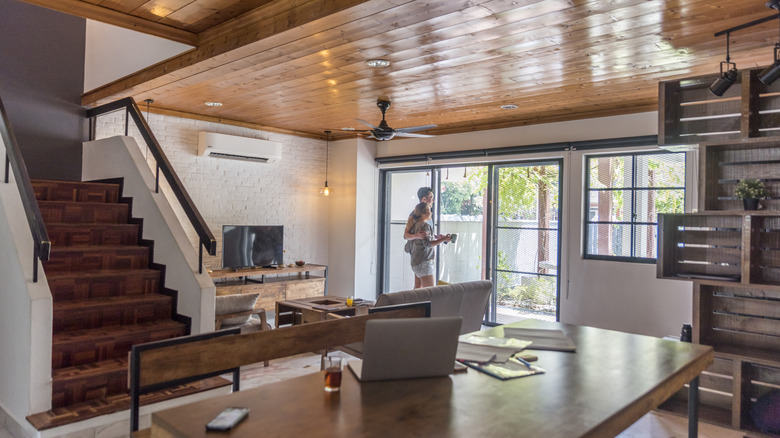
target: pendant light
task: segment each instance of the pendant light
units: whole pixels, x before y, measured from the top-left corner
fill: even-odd
[[[326,136],[326,171],[324,187],[320,188],[320,193],[325,196],[329,196],[330,192],[327,179],[328,173],[328,169],[329,147],[329,137],[332,131],[327,130],[323,132],[325,132]]]

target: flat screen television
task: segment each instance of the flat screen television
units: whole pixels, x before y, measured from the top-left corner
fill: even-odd
[[[235,269],[251,267],[264,267],[283,264],[283,226],[223,225],[223,240],[222,263],[224,269]]]

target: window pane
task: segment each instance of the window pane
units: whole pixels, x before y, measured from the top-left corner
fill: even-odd
[[[636,156],[637,176],[636,187],[670,187],[683,188],[685,185],[685,153],[670,153],[668,154],[649,154]]]
[[[456,283],[482,279],[483,233],[485,229],[483,219],[485,186],[487,181],[487,166],[470,166],[468,167],[455,167],[440,169],[441,187],[438,197],[440,211],[440,229],[442,234],[458,234],[455,243],[442,244],[437,247],[440,271],[439,280],[451,283]]]
[[[631,190],[612,190],[610,191],[591,191],[589,197],[589,209],[588,220],[594,222],[625,222],[630,221],[624,206],[631,206]]]
[[[510,273],[498,271],[496,280],[497,292],[497,303],[500,309],[499,315],[512,313],[515,318],[525,316],[550,320],[555,320],[556,304],[556,278],[552,277]],[[499,317],[498,323],[506,322]]]
[[[684,213],[684,190],[670,190],[638,190],[636,193],[636,203],[635,207],[636,217],[633,222],[650,222],[657,223],[658,219],[657,215],[660,213]]]
[[[621,156],[603,157],[595,156],[587,158],[586,164],[589,174],[589,185],[586,189],[586,229],[585,254],[632,259],[656,259],[657,245],[657,222],[659,213],[684,213],[685,187],[685,153],[652,153],[628,154]],[[588,222],[609,222],[604,224],[594,224]]]
[[[500,227],[515,221],[521,220],[545,222],[557,220],[559,166],[550,165],[527,166],[519,166],[503,167],[498,169],[498,183],[501,191],[501,195],[498,200],[498,220]]]
[[[515,229],[499,228],[497,233],[498,270],[516,271],[528,273],[556,274],[557,268],[557,231],[543,231],[535,229]]]
[[[632,156],[597,157],[591,157],[588,159],[590,175],[590,188],[624,188],[632,186],[631,177],[631,170]]]
[[[657,225],[637,225],[634,230],[635,234],[634,238],[635,246],[634,257],[645,258],[657,258]]]
[[[586,247],[587,254],[593,255],[631,257],[631,249],[630,245],[631,241],[631,225],[607,224],[588,224],[588,243]]]

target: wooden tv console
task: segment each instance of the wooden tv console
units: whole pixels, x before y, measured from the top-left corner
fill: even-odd
[[[215,280],[216,294],[221,295],[248,293],[260,293],[257,303],[255,308],[274,309],[277,301],[291,300],[309,297],[327,295],[327,279],[328,275],[327,266],[311,264],[300,266],[277,268],[251,268],[235,270],[228,269],[214,270],[209,273],[211,278]]]

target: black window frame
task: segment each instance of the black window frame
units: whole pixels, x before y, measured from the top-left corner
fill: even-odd
[[[606,154],[598,154],[586,155],[584,163],[585,181],[583,188],[583,259],[650,264],[656,264],[657,258],[630,256],[619,256],[588,253],[590,235],[589,231],[591,225],[629,225],[631,229],[630,253],[634,255],[636,250],[635,239],[635,226],[649,226],[656,226],[656,242],[658,222],[636,222],[635,201],[637,191],[660,190],[682,190],[684,203],[687,201],[687,193],[685,184],[680,187],[637,187],[636,183],[637,177],[637,157],[651,155],[683,155],[683,159],[686,173],[688,168],[688,155],[684,152],[674,152],[663,150],[648,151],[625,152]],[[608,158],[612,157],[631,157],[631,186],[616,188],[591,188],[590,164],[592,159]],[[591,192],[616,191],[622,191],[631,190],[631,210],[629,215],[630,221],[591,221],[589,217]]]

